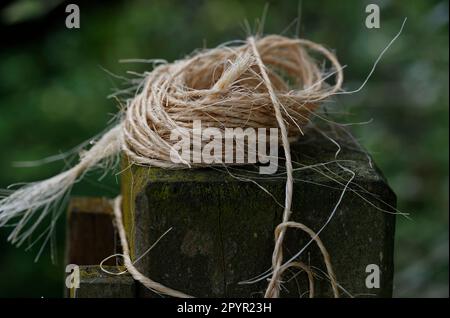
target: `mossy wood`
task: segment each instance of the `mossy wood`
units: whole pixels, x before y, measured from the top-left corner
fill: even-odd
[[[65,285],[65,296],[73,298],[132,298],[136,296],[136,285],[130,275],[126,274],[118,276],[109,274],[101,269],[99,265],[106,258],[122,251],[117,243],[116,233],[112,222],[113,218],[112,207],[108,199],[99,197],[73,197],[70,202],[67,215],[66,248],[65,263],[79,265],[79,278],[80,284],[79,288],[69,288]],[[111,258],[104,262],[103,268],[111,272],[119,272],[125,269],[116,267],[116,259]],[[72,272],[66,274],[64,281],[70,279],[69,275],[77,275]]]
[[[136,286],[134,281],[130,274],[116,275],[111,275],[103,271],[106,270],[112,272],[123,271],[125,267],[108,266],[104,266],[103,270],[98,266],[87,265],[85,266],[80,266],[80,283],[79,288],[71,288],[69,294],[71,298],[136,298]]]
[[[145,254],[135,265],[142,273],[163,284],[198,297],[262,297],[267,283],[265,279],[253,284],[239,283],[261,274],[270,268],[274,241],[274,229],[281,219],[285,194],[285,175],[259,175],[246,171],[231,170],[232,173],[250,175],[272,195],[265,192],[253,182],[247,182],[231,176],[225,170],[208,168],[180,170],[168,170],[128,165],[125,158],[123,163],[122,186],[124,219],[133,259]],[[342,150],[337,159],[356,174],[352,190],[348,190],[335,214],[320,236],[328,251],[339,283],[349,293],[354,296],[388,297],[392,296],[393,266],[393,253],[395,218],[392,214],[380,211],[376,207],[392,212],[396,204],[395,196],[369,156],[350,140],[341,137]],[[341,194],[343,185],[352,176],[334,163],[315,169],[296,170],[294,174],[295,179],[292,220],[303,223],[315,231],[319,230],[329,217]],[[298,142],[292,145],[293,160],[306,165],[319,164],[335,160],[336,146],[327,139],[315,134],[305,142]],[[332,297],[321,254],[315,244],[310,244],[300,259],[312,267],[317,274],[315,281],[315,297]],[[308,287],[306,274],[293,272],[284,274],[282,297],[296,297],[307,295]],[[307,243],[310,237],[296,229],[289,229],[284,246],[285,260],[293,255]],[[366,282],[368,275],[365,268],[371,263],[380,267],[380,288],[368,288]],[[141,286],[138,296],[155,296]],[[148,249],[169,229],[172,229],[147,253]],[[339,184],[324,175],[332,176]]]

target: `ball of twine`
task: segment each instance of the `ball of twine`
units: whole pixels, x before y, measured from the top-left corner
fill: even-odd
[[[241,46],[220,46],[213,49],[201,51],[187,58],[168,64],[160,65],[147,75],[141,85],[141,92],[134,98],[129,100],[123,123],[124,140],[123,145],[124,152],[134,163],[169,168],[176,168],[187,163],[176,164],[171,161],[170,154],[173,144],[169,137],[172,130],[184,131],[192,136],[193,120],[201,120],[202,127],[213,127],[223,130],[227,128],[264,128],[281,127],[279,121],[283,121],[287,136],[293,139],[302,133],[301,127],[306,123],[311,112],[318,108],[318,103],[339,90],[343,81],[342,67],[334,55],[322,46],[304,39],[292,39],[277,35],[272,35],[258,39],[250,38]],[[324,81],[327,76],[307,51],[320,54],[331,63],[331,68],[336,74],[335,84],[331,86]],[[280,118],[275,117],[274,107],[279,108]]]

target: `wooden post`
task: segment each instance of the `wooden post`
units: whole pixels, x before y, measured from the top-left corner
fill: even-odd
[[[136,294],[136,287],[133,278],[127,274],[117,276],[108,274],[101,269],[100,266],[85,266],[80,266],[80,284],[79,288],[71,288],[68,295],[72,298],[134,298]],[[124,270],[124,267],[106,266],[103,269],[113,272]]]
[[[269,195],[251,182],[246,182],[232,177],[226,172],[208,168],[176,171],[132,166],[122,174],[123,213],[133,260],[145,254],[135,265],[142,273],[167,286],[198,297],[262,297],[267,284],[265,279],[253,284],[240,283],[262,273],[270,268],[274,239],[274,229],[281,220],[282,208],[277,202],[284,203],[285,176],[257,175],[257,182],[274,196]],[[339,142],[343,148],[337,159],[349,161],[340,163],[356,173],[354,182],[361,187],[352,186],[353,191],[347,191],[333,218],[319,236],[329,251],[338,282],[346,290],[341,292],[342,296],[371,297],[391,297],[393,276],[393,254],[395,215],[379,211],[376,207],[392,211],[397,199],[370,158],[356,147],[351,141],[343,139]],[[296,171],[292,220],[298,221],[317,231],[323,226],[341,195],[342,187],[350,176],[334,163],[317,167],[322,173],[309,169]],[[336,148],[330,141],[318,135],[308,138],[309,142],[292,145],[293,160],[310,165],[333,161]],[[301,260],[312,267],[318,275],[315,280],[315,297],[332,297],[331,288],[324,274],[325,268],[321,254],[315,245],[311,244],[301,256]],[[294,272],[285,274],[282,297],[297,297],[307,294],[308,287],[306,274]],[[284,253],[286,259],[295,254],[308,242],[309,237],[298,230],[289,229],[285,242]],[[366,272],[366,267],[371,264],[379,267],[381,276],[379,289],[365,283],[371,272]],[[137,296],[152,297],[152,293],[141,286]],[[164,237],[146,254],[147,250],[170,228],[169,233]],[[330,175],[340,181],[341,186],[323,175]]]
[[[130,298],[135,297],[135,293],[136,287],[131,276],[127,274],[118,276],[109,274],[101,270],[99,264],[106,258],[111,255],[121,252],[119,244],[116,244],[116,235],[112,220],[112,208],[110,202],[105,198],[97,198],[75,197],[70,201],[67,218],[66,264],[73,264],[79,266],[80,282],[79,288],[72,288],[68,289],[65,285],[65,296],[75,298]],[[124,269],[116,267],[115,258],[104,262],[104,269],[113,272],[118,272]]]
[[[70,202],[67,216],[66,247],[66,263],[70,264],[87,265],[98,265],[102,260],[116,252],[116,235],[112,220],[112,207],[107,198],[99,198],[73,197]],[[106,263],[106,265],[114,265],[113,260]]]

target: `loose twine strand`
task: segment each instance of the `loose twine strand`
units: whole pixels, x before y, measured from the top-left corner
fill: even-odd
[[[154,281],[142,274],[134,265],[131,260],[130,255],[129,248],[124,225],[123,225],[121,208],[122,198],[123,197],[119,196],[114,200],[113,207],[115,220],[122,248],[124,263],[126,268],[133,278],[143,284],[147,288],[155,292],[175,297],[182,298],[189,298],[193,297],[182,292],[172,289]]]

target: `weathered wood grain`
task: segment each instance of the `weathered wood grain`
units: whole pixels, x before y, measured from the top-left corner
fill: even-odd
[[[70,291],[70,298],[134,298],[136,295],[136,288],[134,280],[129,274],[118,275],[110,275],[101,270],[100,266],[80,266],[80,284],[79,288],[72,288]],[[113,272],[117,272],[123,270],[123,267],[109,266],[105,266],[104,269]]]
[[[258,183],[274,196],[269,195],[253,183],[231,177],[226,171],[208,168],[177,171],[131,166],[122,175],[123,208],[126,227],[134,260],[141,256],[165,232],[171,228],[170,232],[140,260],[135,264],[142,272],[157,281],[194,296],[209,297],[261,297],[266,286],[266,279],[254,284],[239,284],[244,281],[262,273],[270,267],[273,245],[273,231],[281,219],[282,208],[277,202],[284,202],[285,175],[265,176],[241,170],[239,174],[252,175]],[[377,207],[392,211],[397,199],[382,175],[369,157],[348,139],[342,138],[340,142],[343,148],[337,159],[346,160],[339,163],[355,172],[353,191],[347,191],[340,206],[320,237],[329,251],[338,281],[344,289],[354,296],[365,297],[390,297],[392,293],[395,216],[376,209]],[[292,219],[303,223],[317,232],[326,221],[341,194],[343,185],[352,175],[342,170],[336,163],[329,163],[325,168],[318,165],[317,169],[296,170],[295,175],[294,198]],[[328,140],[319,135],[292,145],[293,160],[306,165],[319,164],[335,160],[336,147]],[[316,297],[331,297],[331,288],[322,272],[325,268],[318,248],[312,243],[301,256],[301,260],[314,268],[318,276],[316,280]],[[282,297],[296,297],[306,294],[308,287],[305,273],[285,274]],[[308,242],[309,237],[297,230],[289,229],[285,243],[285,258],[293,255]],[[367,276],[366,269],[367,264],[377,264],[381,270],[381,289],[367,289],[365,282]],[[140,287],[139,296],[154,296]],[[330,179],[327,175],[337,180],[340,184]],[[123,164],[127,168],[126,158]]]
[[[66,247],[66,264],[91,265],[98,265],[105,258],[117,252],[116,235],[112,220],[112,208],[107,198],[103,198],[73,197],[70,202],[67,216]],[[107,265],[114,265],[114,259],[104,263]]]

